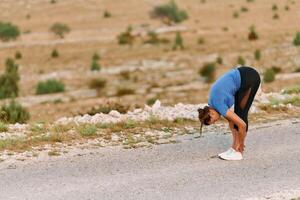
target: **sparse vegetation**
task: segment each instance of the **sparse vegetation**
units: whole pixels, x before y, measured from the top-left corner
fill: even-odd
[[[274,70],[270,68],[268,69],[264,72],[264,77],[263,75],[264,82],[269,83],[274,81],[275,79],[275,75],[276,75],[274,71],[272,71]]]
[[[133,45],[135,37],[134,39],[134,36],[132,34],[132,27],[130,26],[128,26],[127,30],[119,35],[118,36],[118,43],[121,45],[127,45],[125,44]]]
[[[272,66],[271,68],[275,73],[276,74],[280,73],[282,70],[280,67],[276,66]]]
[[[115,95],[119,96],[123,96],[126,95],[135,94],[135,90],[131,88],[125,87],[121,87],[117,89],[117,94]]]
[[[65,87],[64,83],[58,80],[54,79],[50,79],[45,81],[40,81],[37,86],[36,89],[36,94],[41,95],[39,94],[43,94],[56,93],[65,91]]]
[[[106,18],[110,18],[112,16],[110,12],[107,10],[105,10],[103,14],[103,17]]]
[[[158,98],[149,98],[146,103],[146,104],[150,106],[154,104],[157,99]]]
[[[144,42],[146,44],[155,44],[153,45],[160,44],[166,44],[170,42],[167,38],[159,38],[156,32],[151,31],[147,33],[148,37]]]
[[[259,61],[260,59],[261,61],[261,51],[258,49],[256,49],[254,53],[255,60]]]
[[[299,94],[300,92],[300,85],[298,85],[291,87],[287,88],[286,87],[283,91],[284,94]]]
[[[0,132],[7,132],[8,130],[8,125],[0,121]]]
[[[216,70],[215,63],[205,63],[199,71],[198,74],[205,78],[205,82],[209,83],[213,81],[215,77],[215,72]]]
[[[5,42],[12,40],[14,40],[18,38],[20,34],[20,31],[18,27],[17,26],[10,23],[0,22],[0,40],[1,40]]]
[[[51,156],[59,156],[60,154],[58,151],[52,150],[48,152],[48,155]]]
[[[186,11],[178,8],[178,7],[175,1],[173,0],[172,0],[168,3],[163,5],[157,6],[154,9],[151,13],[151,16],[155,18],[160,18],[164,22],[167,24],[175,23],[179,23],[187,19],[188,19],[188,15]]]
[[[279,10],[278,9],[277,5],[275,4],[272,5],[272,10],[275,11]]]
[[[61,38],[64,38],[65,34],[69,33],[71,30],[68,25],[61,23],[57,23],[53,24],[50,28],[50,31],[54,33],[56,35]]]
[[[91,108],[87,113],[87,114],[92,115],[94,115],[98,113],[102,113],[107,114],[111,111],[114,110],[118,111],[118,112],[123,114],[127,112],[129,110],[130,106],[124,105],[120,103],[116,102],[107,102],[109,103],[104,103],[97,106]],[[85,114],[83,113],[79,113],[80,115]]]
[[[92,71],[100,71],[101,69],[101,65],[95,60],[93,60],[91,64],[90,69]]]
[[[15,54],[15,59],[21,59],[22,57],[22,55],[20,51],[17,51]]]
[[[273,18],[274,20],[279,19],[279,16],[276,12],[273,16]]]
[[[52,50],[51,55],[52,58],[56,58],[59,57],[59,53],[57,49],[53,49],[55,50]]]
[[[233,14],[233,18],[239,18],[239,12],[238,11],[234,11]]]
[[[237,64],[241,65],[245,65],[246,61],[245,60],[242,56],[239,56],[237,59]]]
[[[16,100],[12,100],[8,105],[5,104],[1,106],[0,115],[0,121],[4,122],[13,123],[17,123],[15,122],[21,123],[25,123],[28,119],[29,121],[30,116],[29,111],[28,113],[27,109],[23,108],[23,106],[15,101]]]
[[[102,89],[106,86],[107,82],[107,80],[103,78],[95,78],[91,80],[89,86],[91,89]]]
[[[248,35],[248,40],[252,41],[253,40],[257,40],[259,37],[256,31],[254,26],[251,26],[249,29],[250,31]]]
[[[223,58],[220,56],[219,55],[216,59],[216,63],[221,64],[219,65],[223,64]]]
[[[95,52],[92,57],[92,61],[93,60],[97,61],[101,59],[100,55],[96,52]]]
[[[241,12],[248,12],[250,10],[246,7],[242,6],[241,8]]]
[[[85,125],[80,125],[76,127],[77,132],[82,136],[85,137],[89,136],[93,136],[97,134],[97,127],[95,125],[91,124],[83,124]]]
[[[18,96],[19,92],[19,88],[18,83],[20,79],[20,77],[18,71],[18,66],[14,61],[13,59],[9,58],[8,58],[5,63],[5,72],[4,74],[0,76],[0,99],[9,98],[13,98]]]
[[[177,50],[177,48],[180,48],[182,51],[184,48],[183,39],[179,31],[178,33],[177,31],[173,46],[173,50]]]
[[[300,44],[300,32],[297,32],[294,38],[293,43],[295,46],[299,46]]]
[[[197,41],[199,45],[201,45],[205,43],[205,39],[204,38],[200,36],[199,38],[198,36],[198,41]]]

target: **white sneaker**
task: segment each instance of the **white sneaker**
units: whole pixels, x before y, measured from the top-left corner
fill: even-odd
[[[239,152],[233,149],[231,151],[227,151],[229,152],[225,154],[221,154],[219,157],[222,159],[227,160],[242,160],[243,158],[242,154]]]
[[[234,150],[232,147],[230,148],[226,151],[217,155],[220,157],[221,157],[221,156],[229,153]]]

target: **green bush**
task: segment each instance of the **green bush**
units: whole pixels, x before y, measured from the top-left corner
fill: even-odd
[[[256,31],[254,26],[251,26],[249,29],[250,31],[248,35],[248,40],[251,40],[249,41],[253,40],[257,40],[259,37]]]
[[[30,113],[26,110],[28,109],[23,108],[21,104],[18,103],[14,100],[13,100],[8,104],[10,105],[3,105],[1,106],[0,115],[0,119],[2,122],[13,123],[24,123],[29,120],[30,116]]]
[[[264,79],[264,82],[269,83],[274,81],[275,79],[275,75],[277,74],[273,71],[274,70],[270,68],[265,71],[263,79]]]
[[[216,70],[215,63],[205,63],[199,71],[198,74],[205,78],[205,82],[207,82],[208,83],[213,81],[215,77],[215,72]]]
[[[135,94],[135,90],[131,88],[123,87],[121,87],[117,89],[117,94],[115,95],[119,96],[123,96],[126,95]]]
[[[294,38],[293,43],[295,46],[299,46],[300,44],[300,32],[297,32]]]
[[[123,114],[127,112],[130,108],[130,106],[126,106],[122,104],[115,102],[110,102],[103,104],[92,107],[89,111],[85,112],[90,115],[94,115],[98,113],[102,113],[107,114],[112,110],[114,110],[118,111],[118,112]],[[78,113],[81,115],[86,114],[84,113]]]
[[[186,11],[178,8],[178,7],[175,1],[173,0],[172,0],[168,3],[163,5],[157,6],[154,9],[151,13],[151,16],[155,18],[159,18],[163,20],[165,23],[170,24],[173,22],[175,23],[179,23],[187,19],[188,19],[188,15]]]
[[[261,51],[258,49],[256,49],[254,53],[255,60],[259,61],[261,58]]]
[[[0,132],[7,132],[8,130],[8,125],[0,121]]]
[[[158,98],[151,98],[147,99],[147,100],[146,104],[150,106],[152,106],[155,102],[157,99]]]
[[[18,27],[17,26],[10,23],[0,22],[0,39],[5,42],[7,41],[14,40],[18,38],[20,34],[20,31]]]
[[[61,38],[63,38],[65,37],[63,36],[71,31],[68,25],[61,23],[57,23],[53,24],[50,28],[50,31],[53,32],[53,33]]]
[[[289,11],[290,9],[288,5],[286,5],[285,8],[286,11]]]
[[[200,36],[197,41],[199,45],[201,45],[205,43],[205,39],[204,38]]]
[[[239,15],[238,11],[234,11],[233,14],[233,18],[238,18],[239,16]]]
[[[59,53],[58,50],[54,49],[53,51],[52,49],[51,56],[52,58],[56,58],[59,57]]]
[[[180,32],[177,32],[176,35],[173,46],[173,50],[177,50],[175,49],[180,48],[182,51],[184,49],[183,40],[182,36],[181,36]]]
[[[290,87],[283,90],[283,93],[286,94],[299,94],[300,92],[300,85],[295,85],[297,86]]]
[[[97,134],[97,129],[96,125],[92,124],[83,124],[85,125],[80,125],[76,127],[77,132],[82,136],[84,137],[93,136]]]
[[[103,17],[106,18],[110,18],[112,16],[110,12],[106,10],[105,10],[103,14]]]
[[[149,32],[148,33],[148,38],[143,42],[146,44],[155,44],[153,45],[160,44],[165,44],[170,42],[168,39],[164,38],[159,38],[157,34],[155,32],[151,31]]]
[[[92,89],[101,89],[105,87],[107,83],[106,79],[100,78],[94,78],[96,79],[92,79],[90,82],[89,87]]]
[[[43,94],[56,93],[65,91],[65,87],[64,83],[63,83],[58,80],[54,79],[50,79],[45,81],[40,81],[37,86],[36,90],[36,94],[41,95],[39,94]]]
[[[282,71],[281,67],[276,66],[272,66],[271,68],[275,73],[276,74],[280,73]]]
[[[55,4],[56,2],[56,0],[50,0],[50,4]]]
[[[219,65],[223,64],[223,58],[219,56],[216,58],[216,63],[221,64]]]
[[[250,10],[246,7],[241,7],[241,12],[248,12]]]
[[[279,19],[279,16],[276,12],[273,16],[274,21],[275,19]]]
[[[127,45],[125,44],[133,45],[135,37],[134,39],[134,37],[131,32],[132,32],[132,27],[130,26],[128,26],[127,30],[119,35],[118,36],[118,43],[121,45]]]
[[[92,71],[100,71],[101,67],[101,65],[95,60],[93,60],[91,64],[90,69]]]
[[[240,65],[245,65],[245,63],[246,63],[244,58],[241,56],[239,56],[237,60],[237,63]]]
[[[272,5],[272,10],[275,11],[279,10],[278,9],[277,5],[275,4]]]
[[[100,55],[99,54],[95,52],[93,56],[92,55],[92,60],[97,61],[101,59]]]
[[[15,54],[15,59],[21,59],[22,57],[22,56],[21,52],[17,51]]]
[[[15,63],[13,59],[9,58],[6,61],[5,66],[6,64],[5,72],[4,74],[0,76],[0,99],[15,97],[17,97],[19,92],[18,81],[19,83],[20,77],[18,71],[18,65],[16,64]]]

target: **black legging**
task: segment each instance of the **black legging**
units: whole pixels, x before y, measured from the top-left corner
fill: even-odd
[[[238,67],[241,77],[241,84],[240,89],[236,92],[235,97],[234,111],[246,124],[246,131],[248,131],[248,113],[253,101],[259,87],[261,81],[260,80],[260,76],[258,72],[254,69],[250,67],[244,66],[240,66],[242,67]],[[238,130],[238,126],[234,125],[234,128]]]

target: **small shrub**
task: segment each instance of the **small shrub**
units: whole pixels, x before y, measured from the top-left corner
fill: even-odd
[[[247,0],[248,3],[250,3],[254,2],[254,0]]]
[[[21,59],[22,57],[22,56],[21,52],[17,51],[15,54],[15,59]]]
[[[233,18],[239,18],[239,12],[238,11],[234,11],[233,14]]]
[[[126,70],[122,71],[121,70],[120,74],[123,79],[128,80],[130,79],[130,71]]]
[[[90,82],[89,87],[92,89],[102,89],[106,86],[107,82],[106,79],[100,78],[94,78],[96,79],[92,79]]]
[[[297,73],[299,73],[300,71],[300,67],[298,67],[292,72]]]
[[[53,24],[50,28],[50,31],[53,32],[53,33],[61,38],[64,38],[65,34],[69,33],[71,31],[68,25],[61,23],[57,23]]]
[[[290,87],[283,90],[283,93],[286,94],[299,94],[300,92],[300,85],[295,86],[291,87]]]
[[[200,36],[198,39],[198,41],[197,41],[199,45],[201,45],[205,43],[205,39],[204,38]]]
[[[290,9],[288,5],[286,5],[285,8],[286,11],[289,11]]]
[[[275,11],[279,10],[278,9],[277,5],[275,4],[272,5],[272,10]]]
[[[275,79],[275,71],[274,73],[273,69],[270,68],[265,71],[263,79],[264,79],[264,82],[269,83],[274,81]]]
[[[273,18],[274,20],[279,19],[279,16],[276,12],[273,16]]]
[[[230,29],[229,28],[225,26],[226,27],[222,27],[222,29],[225,33],[226,32]]]
[[[261,51],[258,49],[256,49],[254,53],[255,60],[259,61],[261,58]]]
[[[163,20],[165,23],[169,24],[173,22],[175,23],[179,23],[187,19],[188,19],[188,15],[186,11],[178,8],[178,7],[174,0],[172,0],[168,3],[163,5],[157,6],[154,9],[151,13],[151,16],[155,18],[159,18]]]
[[[93,136],[97,134],[97,127],[95,125],[91,124],[84,124],[86,125],[81,125],[77,127],[76,128],[77,132],[82,136],[84,137]]]
[[[100,71],[101,67],[101,65],[95,60],[93,60],[91,64],[90,69],[92,71]]]
[[[297,32],[294,38],[293,43],[295,46],[299,46],[300,44],[300,32]]]
[[[132,27],[130,26],[128,26],[127,30],[119,35],[118,36],[118,43],[121,45],[125,45],[127,44],[132,45],[134,42],[134,37],[131,32],[132,32]]]
[[[239,56],[237,60],[237,63],[240,65],[245,65],[245,63],[246,63],[244,58],[241,56]]]
[[[10,23],[0,22],[0,39],[5,42],[12,40],[14,40],[18,38],[20,34],[20,31],[18,27],[17,26]]]
[[[112,16],[110,12],[106,10],[105,10],[103,14],[103,17],[106,18],[110,18]]]
[[[9,58],[8,58],[5,63],[6,66],[4,74],[0,76],[0,99],[15,97],[17,97],[19,93],[19,88],[18,83],[20,79],[20,77],[18,71],[18,65],[16,64],[15,63],[13,59]]]
[[[177,31],[176,36],[174,41],[173,50],[177,50],[175,49],[180,48],[182,51],[184,49],[183,40],[182,36],[181,35],[179,31],[178,33]]]
[[[280,67],[276,66],[272,66],[271,68],[275,73],[276,74],[280,73],[282,70]]]
[[[8,130],[8,125],[0,121],[0,132],[7,132]]]
[[[119,88],[118,88],[116,96],[117,95],[118,96],[122,96],[126,95],[135,94],[135,90],[131,88],[123,87]]]
[[[99,54],[95,52],[92,57],[92,60],[97,61],[101,59],[100,55]]]
[[[207,82],[208,83],[213,81],[215,77],[215,72],[216,70],[215,63],[205,63],[201,69],[200,69],[198,73],[200,73],[198,74],[205,78],[205,82]]]
[[[241,7],[241,12],[248,12],[249,11],[247,7]]]
[[[219,56],[218,56],[216,60],[216,63],[221,64],[219,65],[223,64],[223,58]]]
[[[30,116],[29,111],[28,113],[27,109],[23,108],[22,105],[18,103],[14,100],[10,101],[9,105],[5,105],[7,104],[1,106],[0,115],[0,119],[2,122],[17,123],[24,123],[29,120]]]
[[[165,44],[171,42],[168,39],[164,38],[159,38],[157,34],[158,33],[156,33],[152,31],[151,31],[149,32],[148,33],[148,39],[143,42],[146,44],[155,44],[153,45],[160,44]]]
[[[126,129],[131,129],[136,127],[138,123],[136,121],[132,120],[128,120],[124,122],[123,127]]]
[[[157,99],[158,98],[152,98],[148,99],[146,103],[148,103],[146,104],[150,106],[154,104]]]
[[[248,35],[248,40],[252,41],[253,40],[257,40],[259,37],[256,31],[254,26],[251,26],[249,29],[250,31]]]
[[[60,156],[61,155],[58,151],[54,150],[52,150],[48,152],[48,156]]]
[[[51,4],[55,4],[56,2],[56,0],[51,0],[50,3]]]
[[[59,57],[59,53],[58,50],[54,49],[53,51],[52,49],[51,56],[52,58],[56,58]]]
[[[130,107],[116,102],[109,102],[107,103],[92,107],[87,113],[87,114],[92,115],[94,115],[98,113],[102,113],[107,114],[111,111],[114,110],[118,111],[118,112],[123,114],[127,112],[128,111]],[[81,115],[86,113],[78,113],[81,114]]]
[[[36,94],[41,95],[39,94],[43,94],[56,93],[65,91],[65,86],[61,81],[54,79],[50,79],[45,81],[40,81],[37,86],[36,90]]]

